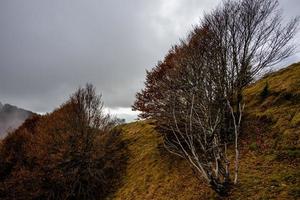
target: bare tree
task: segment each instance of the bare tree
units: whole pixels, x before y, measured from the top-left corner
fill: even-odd
[[[146,86],[142,92],[137,94],[137,100],[134,105],[135,109],[142,111],[141,117],[155,119],[160,132],[164,135],[165,147],[172,153],[186,159],[199,178],[202,177],[219,195],[225,195],[228,191],[231,180],[229,166],[230,162],[227,156],[228,145],[233,144],[235,150],[234,183],[238,182],[239,156],[239,148],[238,143],[245,104],[243,100],[242,91],[253,79],[258,73],[287,57],[293,52],[294,47],[291,43],[292,39],[296,32],[299,18],[292,19],[287,25],[282,25],[282,18],[279,10],[277,0],[227,0],[215,10],[205,15],[199,26],[195,28],[186,41],[182,41],[180,45],[173,47],[163,62],[159,63],[157,67],[147,73]]]
[[[99,138],[100,138],[109,132],[113,125],[109,115],[104,114],[103,109],[103,102],[100,95],[96,94],[95,87],[89,83],[83,88],[79,88],[70,98],[66,105],[67,110],[66,117],[67,132],[69,133],[68,144],[68,151],[66,154],[67,157],[58,165],[63,172],[67,179],[67,183],[69,183],[68,194],[68,198],[85,199],[96,199],[99,192],[95,191],[104,190],[99,193],[107,192],[104,185],[107,181],[104,174],[105,162],[99,153],[101,147],[98,143]]]
[[[103,103],[101,99],[101,95],[95,94],[95,89],[91,84],[87,84],[84,88],[81,87],[71,96],[69,100],[51,113],[41,116],[34,116],[26,121],[20,128],[10,134],[0,145],[0,186],[1,199],[53,199],[57,200],[64,199],[81,199],[83,200],[104,199],[112,192],[116,189],[116,182],[126,163],[124,147],[124,142],[119,138],[121,130],[117,129],[109,130],[114,126],[114,122],[109,117],[103,113]]]
[[[257,74],[268,67],[272,66],[291,55],[295,47],[291,42],[296,33],[299,20],[299,16],[293,19],[285,25],[283,25],[278,0],[244,0],[240,1],[232,0],[227,0],[219,7],[211,13],[206,15],[204,18],[202,26],[207,27],[214,36],[215,43],[218,47],[218,52],[214,58],[219,61],[218,70],[222,75],[220,81],[225,87],[224,95],[232,117],[232,121],[234,125],[236,157],[235,162],[235,177],[234,182],[237,183],[238,165],[238,136],[240,132],[242,113],[244,106],[242,94],[242,90],[250,83]]]
[[[211,81],[203,81],[202,87],[190,88],[188,89],[189,95],[185,95],[185,100],[179,93],[174,93],[174,99],[172,107],[173,122],[168,125],[173,134],[165,134],[165,147],[172,153],[186,159],[189,163],[196,173],[197,177],[202,178],[220,195],[227,195],[230,180],[229,173],[229,161],[227,157],[227,144],[222,135],[221,129],[222,115],[224,107],[222,104],[218,104],[218,97],[214,86]],[[185,109],[182,109],[183,105],[179,104],[185,104]]]

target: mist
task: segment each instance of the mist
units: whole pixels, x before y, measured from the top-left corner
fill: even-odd
[[[33,114],[32,112],[13,106],[9,104],[5,104],[3,105],[0,101],[0,139],[6,136],[8,132],[11,132],[17,128],[29,117]]]

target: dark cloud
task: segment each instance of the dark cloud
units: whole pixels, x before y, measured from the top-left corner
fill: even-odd
[[[79,85],[83,85],[87,82],[92,82],[103,95],[106,105],[111,108],[117,110],[117,107],[130,107],[134,99],[134,95],[143,85],[145,70],[154,66],[158,60],[162,59],[172,44],[176,43],[181,38],[185,37],[187,33],[202,15],[204,11],[208,11],[217,5],[220,1],[202,0],[130,0],[126,1],[122,0],[42,0],[1,0],[0,5],[0,100],[26,108],[36,112],[48,112],[63,102]],[[299,13],[298,0],[281,0],[287,18]],[[294,56],[294,62],[300,57]]]

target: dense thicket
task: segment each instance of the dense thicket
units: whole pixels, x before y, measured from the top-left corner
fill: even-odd
[[[206,14],[197,27],[190,33],[188,38],[172,48],[167,55],[163,62],[159,62],[157,66],[147,73],[144,89],[136,95],[136,99],[133,108],[142,112],[139,117],[154,119],[159,130],[164,135],[165,147],[172,153],[185,158],[195,171],[198,176],[205,179],[210,186],[218,193],[222,195],[226,194],[228,186],[231,181],[229,167],[230,162],[227,156],[227,148],[229,143],[234,145],[235,151],[234,184],[238,179],[238,162],[239,158],[238,143],[244,105],[242,91],[253,79],[258,73],[287,57],[293,52],[294,47],[291,43],[292,39],[296,32],[298,21],[298,17],[283,26],[277,0],[228,0],[210,13]]]
[[[124,145],[119,138],[119,132],[113,128],[114,125],[109,117],[103,114],[101,97],[96,94],[93,85],[88,85],[84,88],[79,88],[70,98],[67,102],[50,114],[43,116],[35,116],[27,121],[17,130],[6,137],[1,144],[0,155],[0,199],[103,199],[108,193],[112,191],[119,173],[125,161],[125,157],[120,150]]]

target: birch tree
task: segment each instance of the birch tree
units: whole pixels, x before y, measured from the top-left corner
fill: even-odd
[[[204,179],[219,195],[227,195],[231,181],[229,168],[230,162],[227,156],[228,146],[232,146],[235,151],[233,184],[238,182],[239,160],[239,137],[241,133],[241,127],[243,120],[243,111],[245,106],[242,93],[244,88],[251,83],[256,76],[265,69],[274,65],[291,55],[295,48],[292,42],[297,30],[299,18],[295,18],[284,25],[277,0],[227,0],[214,10],[204,16],[199,25],[195,27],[187,39],[171,49],[163,62],[159,62],[153,70],[147,73],[145,88],[138,95],[133,108],[142,111],[140,117],[154,119],[159,130],[164,136],[165,147],[168,151],[185,159],[191,166],[199,178]]]
[[[208,27],[214,38],[214,45],[218,46],[218,52],[214,58],[219,61],[216,70],[222,74],[220,81],[224,86],[224,96],[228,105],[232,119],[232,123],[234,128],[236,157],[235,162],[235,175],[234,182],[237,183],[238,161],[238,136],[240,132],[242,113],[244,106],[242,91],[253,79],[257,74],[287,58],[293,53],[295,46],[292,42],[298,28],[299,17],[295,17],[285,24],[283,23],[282,14],[279,8],[278,0],[244,0],[240,1],[232,0],[228,0],[212,12],[206,15],[202,21],[202,27]]]

